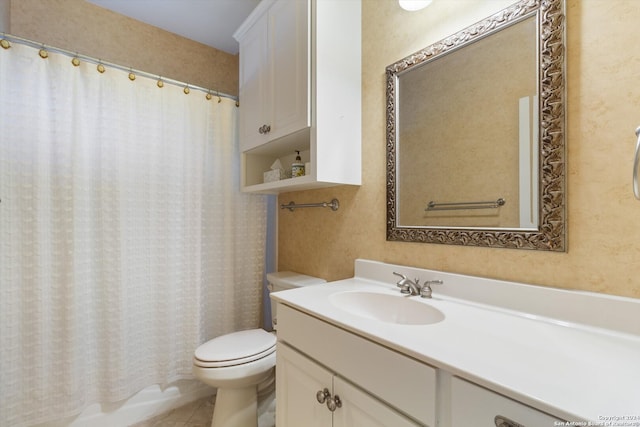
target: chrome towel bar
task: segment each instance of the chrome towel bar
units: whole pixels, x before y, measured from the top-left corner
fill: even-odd
[[[497,208],[501,206],[505,205],[506,201],[502,198],[498,198],[497,200],[493,201],[467,202],[459,202],[441,203],[437,203],[433,201],[429,201],[427,207],[425,211],[455,210],[472,209],[486,209]]]
[[[320,207],[330,207],[333,211],[337,211],[339,207],[339,201],[335,198],[328,202],[315,203],[301,204],[297,204],[292,201],[287,204],[288,205],[282,204],[280,206],[281,209],[288,209],[293,212],[296,208]]]

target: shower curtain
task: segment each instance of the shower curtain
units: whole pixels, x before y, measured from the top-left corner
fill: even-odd
[[[82,60],[79,65],[63,54],[38,55],[38,49],[15,43],[8,49],[0,49],[0,426],[29,425],[76,414],[91,403],[122,400],[150,385],[191,377],[192,353],[200,343],[226,332],[256,327],[260,320],[266,214],[266,198],[239,192],[239,162],[235,100],[206,97],[202,92],[143,78],[108,66],[98,72],[96,65]]]

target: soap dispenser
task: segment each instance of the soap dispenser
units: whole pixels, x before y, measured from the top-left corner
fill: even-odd
[[[301,156],[300,158],[300,153],[297,149],[296,151],[297,155],[293,163],[292,164],[292,177],[297,177],[306,175],[305,174],[305,165],[302,161]]]

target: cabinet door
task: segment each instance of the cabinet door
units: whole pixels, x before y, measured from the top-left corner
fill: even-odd
[[[332,413],[328,410],[326,405],[318,402],[316,395],[325,388],[332,389],[332,374],[328,371],[284,344],[278,343],[276,354],[276,426],[281,427],[332,427]]]
[[[310,119],[311,115],[309,103],[310,79],[310,17],[309,0],[296,1],[279,0],[269,9],[269,49],[271,98],[269,102],[271,114],[269,139],[273,140],[293,133],[310,126]]]
[[[246,33],[240,43],[240,51],[239,98],[240,102],[239,123],[239,138],[241,151],[245,151],[260,145],[268,141],[268,134],[260,133],[259,129],[271,119],[266,115],[268,108],[266,102],[271,96],[269,92],[268,53],[268,20],[265,16],[256,21]]]
[[[310,15],[309,0],[298,1],[278,0],[269,9],[264,16],[260,17],[244,35],[240,44],[240,147],[243,152],[310,126],[311,121],[310,96]]]
[[[334,377],[334,395],[338,397],[342,403],[341,407],[334,412],[333,427],[416,427],[421,425],[410,420],[381,402],[345,381],[339,377]]]
[[[518,402],[458,378],[453,378],[451,383],[452,387],[451,414],[451,427],[496,427],[501,421],[496,422],[496,417],[504,423],[503,425],[510,425],[528,427],[564,425],[562,421]]]

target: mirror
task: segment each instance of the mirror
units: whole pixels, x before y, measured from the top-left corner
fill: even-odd
[[[559,251],[565,251],[565,164],[564,0],[540,1],[522,0],[484,20],[387,67],[387,240]]]

